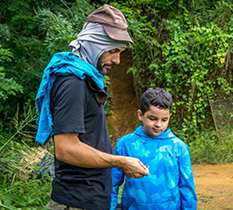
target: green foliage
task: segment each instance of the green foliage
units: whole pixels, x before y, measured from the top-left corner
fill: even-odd
[[[197,135],[198,131],[213,127],[213,122],[210,109],[209,100],[223,99],[233,95],[232,72],[233,37],[232,32],[233,10],[233,6],[232,2],[227,0],[202,2],[203,1],[192,1],[192,3],[183,0],[163,1],[149,1],[131,1],[121,1],[110,3],[122,11],[126,15],[129,25],[129,29],[135,42],[135,46],[131,46],[134,56],[134,65],[127,71],[133,73],[135,81],[136,90],[139,96],[150,86],[157,86],[165,88],[172,94],[174,101],[173,123],[175,127],[183,130],[185,137]]]
[[[14,119],[14,123],[16,130],[16,131],[11,137],[8,133],[1,132],[2,134],[0,137],[0,181],[5,175],[6,174],[11,173],[15,169],[11,167],[14,162],[14,160],[20,160],[20,154],[15,150],[19,149],[23,149],[23,145],[18,142],[21,142],[15,138],[18,137],[22,136],[24,137],[29,135],[31,133],[28,133],[27,128],[30,127],[31,123],[35,121],[37,117],[37,113],[33,110],[29,108],[25,114],[25,118],[21,119],[21,117],[19,120],[19,111],[17,111],[15,116]],[[30,139],[32,140],[27,139],[27,144],[26,151],[30,151],[28,147],[28,145],[35,146],[37,146],[34,141],[34,140]],[[16,165],[20,166],[18,165],[20,164],[15,164]]]
[[[2,191],[0,194],[0,205],[1,209],[10,209],[15,210],[13,209],[38,210],[42,210],[49,209],[45,207],[48,202],[50,198],[48,194],[51,188],[51,177],[45,177],[39,180],[33,179],[32,179],[16,181],[12,184],[8,182],[7,183],[7,187],[0,185],[2,187]]]
[[[5,70],[3,66],[2,66],[4,62],[10,62],[12,57],[13,57],[12,53],[7,49],[3,49],[1,45],[0,46],[0,108],[4,107],[3,106],[3,103],[8,99],[10,95],[16,95],[17,92],[22,92],[22,86],[21,86],[14,81],[13,78],[6,78],[6,73],[3,71]]]
[[[32,166],[30,164],[31,159],[34,159],[38,154],[33,150],[28,147],[23,148],[20,144],[11,144],[11,147],[6,146],[12,150],[6,154],[1,158],[0,163],[1,168],[0,185],[1,192],[0,193],[0,207],[4,209],[46,209],[45,206],[49,199],[48,194],[51,188],[51,182],[52,177],[46,176],[39,180],[32,179],[28,179],[30,175],[30,171]],[[22,154],[32,155],[28,157],[28,156]],[[25,151],[24,153],[21,151]]]
[[[14,0],[8,1],[1,5],[0,12],[0,36],[1,50],[8,49],[0,52],[2,60],[7,58],[9,62],[0,63],[0,76],[1,82],[0,91],[0,95],[4,100],[4,104],[0,102],[0,117],[1,115],[0,125],[1,129],[11,134],[14,128],[10,122],[14,116],[18,103],[22,111],[24,106],[35,106],[34,100],[39,86],[44,69],[54,53],[71,50],[68,45],[72,40],[76,39],[78,33],[81,29],[87,15],[96,8],[85,0],[59,1],[61,0],[23,1]],[[7,97],[11,94],[11,98]],[[2,53],[5,53],[4,58]]]
[[[52,55],[55,53],[62,51],[70,51],[68,45],[72,40],[76,38],[79,31],[81,31],[83,25],[85,21],[87,15],[92,12],[95,8],[87,3],[86,1],[77,1],[77,5],[69,7],[67,3],[64,9],[61,8],[57,11],[55,11],[47,8],[39,9],[35,17],[35,21],[42,33],[45,33],[45,37],[43,41],[43,45],[47,48],[49,54]]]
[[[113,92],[109,92],[108,95],[108,97],[106,103],[104,107],[106,117],[108,115],[114,114],[113,113],[112,107],[113,108],[114,108],[113,103]]]
[[[231,163],[233,160],[233,140],[232,142],[233,133],[228,133],[227,137],[224,140],[224,142],[220,141],[216,138],[216,132],[214,131],[208,131],[210,132],[205,131],[198,134],[195,141],[194,142],[190,142],[189,145],[190,153],[193,165],[194,164],[212,164],[227,163]]]
[[[2,132],[2,136],[0,139],[0,155],[3,156],[2,151],[4,154],[5,149],[6,151],[10,148],[5,148],[9,143],[13,144],[12,142],[16,136],[19,138],[26,137],[28,142],[27,141],[28,145],[33,144],[30,146],[35,146],[34,139],[35,134],[30,130],[30,127],[34,128],[34,130],[36,129],[35,120],[36,120],[38,115],[35,107],[32,109],[31,107],[27,107],[27,110],[25,110],[22,116],[24,117],[22,119],[19,115],[19,109],[17,109],[15,116],[12,123],[14,126],[16,131],[15,132],[15,133],[10,136],[9,134]],[[5,139],[9,138],[8,139],[8,140]],[[28,139],[31,138],[31,140]]]
[[[108,92],[108,95],[107,100],[104,106],[105,114],[106,116],[109,115],[113,114],[113,112],[112,108],[114,108],[113,103],[113,92]],[[110,80],[109,76],[104,75],[104,80],[106,81],[106,85],[111,84],[110,81]]]
[[[232,76],[231,72],[225,73],[229,70],[224,69],[224,58],[227,51],[233,47],[233,35],[223,33],[221,29],[215,25],[212,25],[211,28],[192,26],[185,34],[178,25],[171,21],[168,26],[170,30],[170,34],[173,38],[169,43],[163,43],[161,50],[164,54],[164,58],[165,62],[161,64],[159,68],[154,70],[155,74],[159,75],[163,82],[174,97],[175,104],[180,110],[176,109],[175,115],[178,117],[183,115],[183,130],[190,130],[192,125],[194,129],[200,128],[200,126],[210,126],[207,122],[210,116],[209,102],[208,101],[207,93],[210,93],[211,98],[226,97],[232,92]],[[179,83],[180,89],[175,89]],[[161,76],[162,71],[164,74]]]
[[[52,176],[45,175],[40,179],[38,180],[31,174],[32,170],[36,168],[36,164],[40,162],[40,158],[45,155],[45,151],[34,147],[29,147],[26,143],[22,142],[15,141],[14,135],[3,144],[2,140],[0,141],[1,145],[0,152],[0,190],[0,209],[39,209],[47,209],[45,206],[48,202],[50,198],[48,194],[51,189]],[[22,128],[25,127],[25,124],[21,126],[21,129],[18,133],[22,132]],[[27,123],[28,124],[30,120],[28,120]]]

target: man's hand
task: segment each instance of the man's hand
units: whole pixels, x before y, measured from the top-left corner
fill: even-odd
[[[124,157],[124,164],[122,164],[120,168],[123,172],[128,178],[140,178],[148,175],[149,174],[149,170],[148,169],[139,159],[130,157]]]

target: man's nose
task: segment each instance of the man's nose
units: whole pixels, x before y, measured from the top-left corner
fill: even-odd
[[[113,54],[112,61],[112,62],[116,64],[116,65],[120,63],[120,52],[118,55],[118,53],[114,55]]]

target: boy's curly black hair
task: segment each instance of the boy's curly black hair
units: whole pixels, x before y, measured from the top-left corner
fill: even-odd
[[[140,102],[140,109],[143,114],[150,109],[151,104],[152,105],[159,108],[160,109],[169,109],[171,114],[172,112],[172,97],[170,93],[163,89],[158,87],[150,87],[141,95]]]

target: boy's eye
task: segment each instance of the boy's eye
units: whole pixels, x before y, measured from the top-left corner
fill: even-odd
[[[156,118],[148,118],[152,121],[155,121],[159,119]],[[165,122],[169,119],[167,118],[161,120],[164,122]]]

